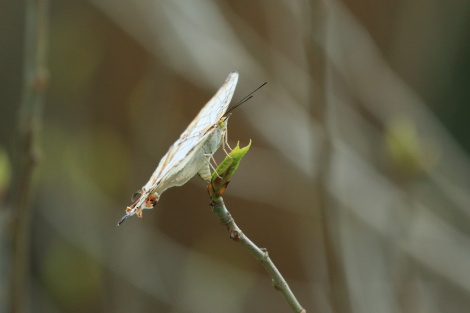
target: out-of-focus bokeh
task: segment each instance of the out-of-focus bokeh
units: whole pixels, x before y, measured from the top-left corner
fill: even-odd
[[[268,84],[230,117],[229,143],[254,141],[223,198],[238,224],[255,243],[266,249],[307,312],[330,313],[467,312],[470,305],[470,118],[470,3],[463,1],[238,1],[50,0],[48,60],[49,80],[42,115],[41,152],[34,178],[29,255],[29,307],[32,312],[226,312],[287,312],[291,311],[259,263],[240,246],[231,242],[208,204],[206,186],[197,176],[184,186],[165,191],[155,210],[144,211],[143,219],[130,218],[120,227],[116,226],[133,193],[144,185],[161,158],[233,69],[241,74],[233,101],[239,100],[267,80]],[[0,5],[0,207],[4,212],[14,177],[16,127],[22,91],[24,59],[25,2],[7,0]],[[5,265],[11,256],[5,252],[0,258]],[[8,245],[8,236],[0,236],[2,246]],[[0,273],[3,286],[10,275]]]

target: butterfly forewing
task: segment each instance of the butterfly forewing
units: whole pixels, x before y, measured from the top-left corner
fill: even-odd
[[[231,101],[238,79],[238,73],[232,72],[228,77],[222,86],[208,103],[204,106],[185,131],[183,132],[178,141],[184,141],[194,136],[199,137],[200,134],[203,134],[223,116]]]
[[[157,168],[152,176],[151,181],[153,181],[152,185],[157,185],[168,175],[171,170],[182,162],[193,148],[199,145],[204,139],[204,134],[223,116],[231,101],[238,79],[238,72],[232,72],[227,78],[225,82],[209,102],[205,105],[176,142],[172,145],[167,153],[162,159]]]
[[[223,116],[227,110],[233,95],[238,79],[238,73],[232,72],[228,77],[223,85],[209,102],[205,105],[176,142],[171,146],[169,150],[160,162],[150,179],[140,192],[137,201],[133,197],[134,204],[126,208],[126,215],[119,221],[118,225],[122,223],[126,218],[135,214],[141,217],[142,209],[153,208],[157,201],[159,196],[165,189],[183,184],[200,170],[197,162],[195,167],[194,161],[197,156],[195,153],[203,153],[201,147],[210,139],[216,128],[211,129]]]

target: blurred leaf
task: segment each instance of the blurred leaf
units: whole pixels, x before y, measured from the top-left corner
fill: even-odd
[[[85,309],[96,301],[99,296],[101,271],[101,267],[95,260],[91,258],[84,252],[62,241],[57,241],[49,247],[44,253],[41,269],[42,278],[48,290],[57,303],[66,308],[73,308],[73,312],[81,309]]]
[[[412,121],[406,118],[394,119],[389,123],[388,123],[385,135],[386,148],[388,153],[395,168],[399,170],[401,174],[410,177],[416,176],[416,175],[434,165],[437,159],[438,155],[435,151],[431,151],[429,143],[428,146],[418,135],[415,126]]]
[[[1,147],[0,148],[0,197],[5,191],[11,180],[11,164],[9,160],[8,156],[5,150]]]
[[[89,84],[92,82],[92,78],[105,56],[104,45],[104,40],[101,28],[95,28],[96,22],[93,16],[89,13],[79,12],[77,7],[72,7],[59,12],[57,17],[51,20],[51,35],[50,62],[52,76],[55,86],[54,90],[78,95],[82,95],[85,89],[90,88]]]
[[[77,185],[84,183],[83,178],[83,174],[92,179],[100,189],[110,194],[114,194],[118,192],[128,172],[130,159],[127,150],[119,137],[107,129],[95,129],[92,138],[86,137],[90,134],[83,133],[78,135],[73,142],[69,142],[64,152],[64,156],[67,170],[69,170],[70,176]]]
[[[130,159],[128,150],[124,144],[121,137],[107,128],[97,127],[90,132],[82,131],[78,131],[71,133],[62,129],[60,124],[51,123],[46,126],[44,131],[45,135],[48,139],[45,143],[44,151],[47,157],[42,165],[41,171],[45,173],[44,178],[50,180],[57,180],[65,177],[76,185],[74,188],[80,189],[81,184],[87,184],[90,179],[103,191],[109,194],[114,194],[119,193],[122,186],[122,182],[126,180],[129,169]]]
[[[102,129],[96,133],[93,139],[92,154],[93,154],[90,175],[102,189],[109,193],[114,193],[120,191],[118,190],[122,185],[122,181],[125,181],[129,168],[130,159],[127,149],[124,145],[120,137],[106,129]]]

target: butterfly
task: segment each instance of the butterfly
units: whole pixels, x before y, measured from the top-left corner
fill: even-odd
[[[237,72],[230,73],[225,82],[211,99],[202,109],[179,138],[169,149],[160,161],[156,169],[147,183],[137,192],[132,197],[133,204],[126,208],[126,214],[118,223],[119,226],[126,218],[136,214],[138,217],[142,217],[142,210],[155,208],[160,196],[166,189],[184,184],[190,179],[197,174],[204,180],[209,182],[211,180],[210,161],[213,155],[226,140],[228,117],[226,113],[234,93],[239,76]]]

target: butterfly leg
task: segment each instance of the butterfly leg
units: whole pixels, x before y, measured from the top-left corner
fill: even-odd
[[[214,157],[213,158],[213,154],[211,157],[211,160],[215,165],[216,168],[218,165]]]
[[[217,173],[216,169],[215,168],[210,161],[213,157],[212,154],[204,154],[205,159],[206,161],[199,171],[198,170],[198,174],[204,181],[209,182],[211,181],[212,177],[211,169]],[[216,174],[219,178],[223,178],[217,174]]]
[[[219,176],[217,172],[215,167],[214,166],[210,161],[213,160],[213,161],[216,165],[217,167],[217,164],[212,154],[204,154],[205,157],[207,162],[210,167],[216,174],[219,178],[223,178],[220,176]]]
[[[233,159],[233,157],[231,157],[227,151],[226,152],[225,145],[230,149],[230,151],[234,150],[229,146],[228,141],[228,130],[226,129],[223,136],[224,136],[224,138],[222,142],[222,148],[223,150],[227,156]]]
[[[230,150],[230,151],[234,150],[229,146],[228,141],[228,129],[225,130],[224,138],[224,142]]]

